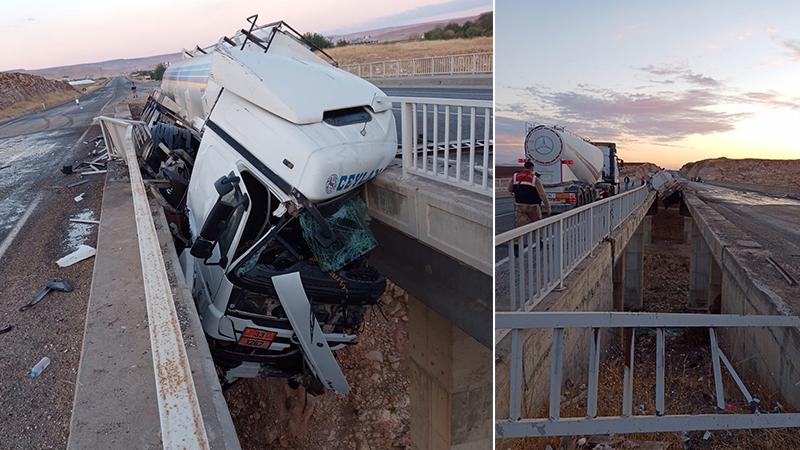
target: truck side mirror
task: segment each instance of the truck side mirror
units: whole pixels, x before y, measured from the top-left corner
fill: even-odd
[[[190,254],[195,257],[203,259],[206,264],[216,264],[222,266],[227,265],[227,258],[223,255],[217,263],[208,263],[207,260],[212,256],[214,247],[228,227],[236,209],[241,206],[248,207],[249,200],[238,188],[239,178],[232,175],[221,178],[215,182],[215,188],[220,195],[206,218],[199,235],[191,247]]]

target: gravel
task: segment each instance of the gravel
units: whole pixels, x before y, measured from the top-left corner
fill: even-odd
[[[79,362],[94,259],[89,259],[65,268],[59,268],[54,262],[70,251],[69,235],[70,225],[69,218],[89,209],[99,218],[104,178],[95,176],[89,182],[74,188],[63,187],[78,180],[78,176],[55,172],[35,184],[30,192],[44,192],[43,200],[7,251],[0,267],[0,325],[13,324],[15,329],[0,336],[0,343],[3,349],[0,355],[0,397],[2,404],[0,411],[0,445],[4,448],[64,448],[67,442],[77,370]],[[52,292],[35,307],[20,313],[18,307],[28,302],[50,279],[69,279],[75,289],[71,293]],[[29,379],[29,371],[45,355],[51,359],[51,365],[36,379]],[[97,226],[93,226],[82,238],[87,245],[96,246]],[[77,159],[87,155],[87,147],[79,144],[73,156]],[[90,139],[99,134],[99,127],[93,126],[86,137]],[[77,205],[72,198],[85,191],[84,200]]]

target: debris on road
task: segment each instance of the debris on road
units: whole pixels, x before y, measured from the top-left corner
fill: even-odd
[[[81,181],[67,185],[68,188],[70,188],[78,186],[89,182],[89,180],[85,180]]]
[[[85,192],[79,195],[75,197],[74,196],[74,201],[77,203],[83,200],[83,198],[85,194]]]
[[[65,165],[61,167],[61,172],[66,175],[72,174],[73,173],[73,169],[72,165]]]
[[[45,356],[31,369],[30,377],[35,378],[39,376],[50,364],[50,359]]]
[[[63,257],[56,261],[59,267],[67,267],[76,263],[94,256],[96,253],[96,249],[90,246],[86,245],[80,245],[77,250]]]
[[[97,224],[101,223],[97,220],[83,219],[76,219],[72,218],[71,217],[70,222],[84,224]]]
[[[68,280],[54,280],[49,282],[42,290],[38,292],[34,299],[27,304],[19,308],[19,311],[24,311],[31,308],[41,301],[50,292],[54,290],[65,292],[70,292],[74,289],[71,284]]]
[[[3,334],[11,331],[14,327],[13,325],[6,325],[2,327],[0,327],[0,334]]]
[[[80,174],[81,176],[94,175],[99,174],[103,174],[107,172],[107,170],[93,170],[95,171],[81,172]]]

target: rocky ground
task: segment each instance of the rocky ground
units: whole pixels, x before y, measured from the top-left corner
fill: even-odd
[[[0,120],[8,119],[32,110],[41,110],[43,104],[48,107],[79,97],[81,93],[66,82],[58,80],[51,80],[39,76],[12,72],[0,72]]]
[[[662,169],[660,167],[651,163],[624,163],[620,171],[620,178],[624,179],[626,176],[635,181],[640,180],[642,176],[648,176]]]
[[[346,394],[326,393],[320,396],[306,395],[303,389],[293,390],[280,380],[253,379],[240,381],[226,392],[226,397],[243,449],[281,448],[304,449],[375,449],[410,448],[410,406],[407,350],[408,296],[399,288],[391,284],[379,304],[367,314],[364,328],[357,344],[337,352],[337,359],[342,367],[352,390]]]
[[[94,260],[89,259],[65,268],[59,268],[55,261],[73,250],[79,244],[96,245],[96,226],[71,224],[69,218],[99,218],[104,176],[93,176],[87,183],[71,188],[65,186],[81,180],[77,174],[65,175],[57,171],[35,191],[44,191],[41,203],[3,256],[0,270],[0,328],[13,324],[13,330],[0,335],[0,343],[3,349],[0,353],[0,400],[0,448],[66,448],[76,377],[79,362]],[[54,279],[69,279],[74,289],[71,293],[52,292],[33,308],[20,313],[17,308],[29,302],[46,283]],[[99,127],[94,125],[87,135],[90,144],[77,147],[70,160],[84,159],[92,147],[90,139],[100,134]],[[29,378],[30,369],[44,356],[51,358],[50,366],[36,379]],[[82,193],[84,198],[78,203],[73,198]]]
[[[703,160],[685,164],[680,170],[683,175],[689,178],[700,177],[704,180],[731,183],[742,183],[748,185],[758,185],[775,186],[786,192],[800,194],[800,159],[788,160],[742,159],[717,158]]]
[[[627,435],[580,436],[567,438],[537,439],[516,442],[510,446],[516,450],[527,449],[600,449],[743,449],[800,448],[800,436],[795,429],[774,429],[769,430],[705,431],[682,433],[646,433]],[[687,312],[689,264],[689,245],[683,239],[683,219],[676,207],[668,210],[661,209],[653,221],[653,242],[645,247],[645,290],[643,294],[643,311]],[[666,410],[668,414],[691,414],[716,413],[713,376],[708,335],[703,329],[669,329],[666,338]],[[634,375],[634,408],[637,415],[653,414],[655,410],[655,333],[649,330],[637,330]],[[598,416],[621,415],[623,384],[623,357],[621,348],[614,343],[601,363]],[[581,417],[585,415],[587,391],[585,383],[568,380],[562,398],[562,417]],[[753,396],[761,400],[761,410],[765,412],[789,412],[771,392],[744,376],[744,381]],[[730,377],[725,376],[724,382],[729,411],[749,412],[748,406]],[[538,416],[547,415],[543,410]]]

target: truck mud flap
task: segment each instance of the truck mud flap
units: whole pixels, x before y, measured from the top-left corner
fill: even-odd
[[[327,342],[318,322],[311,312],[311,305],[305,292],[298,271],[288,274],[273,276],[272,280],[276,293],[293,328],[299,344],[303,350],[307,362],[313,372],[324,386],[337,392],[349,392],[349,386],[346,379]]]

